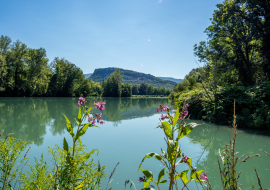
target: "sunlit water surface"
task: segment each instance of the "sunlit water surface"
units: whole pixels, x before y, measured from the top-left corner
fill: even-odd
[[[105,169],[107,174],[107,179],[102,181],[102,188],[106,189],[108,178],[117,163],[120,162],[112,178],[113,180],[110,185],[114,189],[125,189],[124,184],[125,180],[130,179],[135,183],[137,189],[142,189],[142,183],[138,183],[138,178],[142,176],[142,172],[138,171],[138,167],[142,159],[147,153],[152,152],[161,153],[160,148],[165,149],[164,132],[160,129],[155,129],[159,124],[160,113],[156,113],[156,107],[161,104],[168,105],[168,99],[164,98],[105,98],[107,102],[103,115],[104,125],[100,125],[100,128],[90,128],[82,138],[82,142],[86,145],[89,152],[93,149],[99,149],[99,155],[94,157],[95,162],[100,161],[101,165],[105,165]],[[47,163],[51,163],[51,157],[48,153],[48,146],[52,147],[56,144],[62,147],[64,136],[71,145],[71,138],[66,129],[65,119],[62,113],[72,120],[72,118],[76,118],[78,113],[77,98],[0,98],[0,130],[5,129],[3,136],[5,137],[8,133],[14,133],[14,137],[20,138],[25,141],[32,141],[31,149],[27,156],[31,165],[34,163],[34,157],[41,158],[42,152]],[[219,149],[223,149],[224,143],[229,141],[233,134],[230,127],[211,124],[202,121],[192,120],[202,125],[197,126],[188,136],[179,141],[184,154],[193,159],[193,165],[200,169],[205,169],[208,177],[213,189],[221,189],[221,181],[218,167],[216,166],[218,153]],[[270,158],[258,149],[262,149],[270,153],[270,132],[250,130],[243,130],[239,129],[237,134],[236,147],[239,156],[254,154],[260,154],[260,157],[252,158],[238,167],[237,170],[242,172],[239,182],[243,185],[241,189],[247,189],[253,184],[258,188],[254,166],[255,166],[261,179],[262,186],[265,188],[270,188],[270,182],[269,178],[270,174]],[[142,164],[142,168],[152,171],[154,175],[154,179],[157,179],[158,173],[163,167],[160,162],[154,159],[148,159]],[[201,189],[200,184],[190,183],[188,189]],[[178,168],[178,173],[189,168],[185,164],[181,164]],[[96,98],[88,98],[89,106],[94,101],[105,99]],[[161,189],[168,189],[167,184],[161,185]],[[29,169],[25,166],[24,170]],[[169,179],[166,175],[164,178]],[[179,182],[179,187],[182,187]]]

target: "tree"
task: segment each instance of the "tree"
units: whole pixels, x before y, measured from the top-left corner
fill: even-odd
[[[50,85],[50,92],[52,96],[61,96],[63,97],[74,96],[75,94],[76,89],[78,88],[80,83],[82,83],[85,78],[81,69],[80,69],[73,64],[68,61],[64,59],[55,58],[52,64],[52,66],[54,74],[51,80]]]
[[[148,90],[148,84],[144,82],[142,82],[139,87],[139,94],[142,95],[146,95]]]
[[[118,69],[117,69],[112,73],[111,73],[106,82],[103,82],[102,85],[104,86],[103,89],[103,96],[108,97],[121,97],[122,88],[122,84],[121,81],[123,80],[121,74],[120,70]]]
[[[51,69],[48,66],[48,60],[46,57],[46,50],[42,48],[38,49],[29,49],[27,53],[26,66],[27,64],[27,80],[28,94],[31,96],[36,96],[45,95],[47,92],[50,80],[52,73]]]
[[[138,91],[139,87],[137,84],[133,84],[132,87],[132,94],[134,95],[138,95],[139,93],[139,89]]]
[[[127,84],[122,84],[122,88],[121,97],[131,97],[132,95],[132,89],[130,85],[126,83]]]

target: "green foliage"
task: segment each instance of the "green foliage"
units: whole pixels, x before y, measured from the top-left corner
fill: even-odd
[[[122,89],[122,85],[121,81],[123,80],[121,74],[122,73],[119,69],[115,69],[117,70],[111,74],[108,78],[106,82],[105,80],[102,85],[103,87],[103,94],[101,94],[105,97],[121,97]]]
[[[26,148],[30,142],[25,142],[18,139],[12,137],[12,134],[10,134],[4,139],[0,139],[0,145],[1,143],[0,150],[0,185],[1,189],[12,189],[11,186],[11,182],[16,181],[18,176],[19,177],[21,176],[20,167],[21,167],[23,162],[27,159],[25,154],[24,159],[20,159],[21,155],[21,154]],[[3,131],[1,134],[2,135]]]
[[[47,164],[43,159],[43,155],[42,155],[40,160],[37,160],[35,157],[35,164],[32,166],[28,164],[29,168],[30,166],[30,171],[26,171],[28,172],[28,177],[24,174],[23,173],[22,180],[22,188],[25,189],[36,189],[40,190],[45,189],[52,189],[51,181],[50,176],[49,169],[48,171],[49,166]]]
[[[160,190],[159,185],[162,184],[169,183],[169,190],[173,189],[173,186],[177,187],[176,179],[181,179],[183,186],[187,188],[187,184],[192,181],[199,182],[204,188],[203,183],[207,184],[205,187],[208,189],[207,175],[201,176],[202,170],[198,171],[192,165],[192,159],[188,157],[183,154],[181,154],[182,150],[180,150],[179,141],[182,137],[187,136],[193,129],[197,124],[186,124],[187,119],[187,109],[189,106],[184,104],[182,108],[177,107],[176,112],[174,116],[170,114],[170,108],[166,106],[161,105],[157,111],[167,110],[167,115],[162,115],[161,121],[161,125],[157,127],[163,129],[165,136],[165,140],[167,147],[167,152],[161,149],[162,154],[158,154],[153,152],[146,154],[139,166],[139,169],[144,173],[144,178],[140,177],[139,181],[143,182],[143,189],[149,189],[150,183],[153,182]],[[148,170],[142,169],[141,166],[145,159],[153,157],[167,167],[161,170],[158,176],[158,180],[154,181],[152,172]],[[178,174],[176,171],[176,167],[182,163],[187,164],[191,171],[190,179],[188,179],[187,174],[189,170],[186,170]],[[166,172],[170,180],[161,180]],[[167,118],[168,122],[163,120]],[[179,119],[181,121],[178,123]]]
[[[189,98],[188,102],[191,107],[190,112],[192,118],[204,119],[213,122],[223,124],[231,124],[233,119],[230,113],[234,112],[233,111],[233,103],[235,99],[236,105],[236,110],[238,127],[269,129],[270,117],[269,113],[270,105],[270,100],[268,96],[270,92],[270,82],[265,82],[252,87],[247,87],[235,85],[230,86],[223,88],[219,88],[216,94],[216,102],[214,102],[214,93],[210,91],[206,91],[202,89],[193,90],[175,94],[176,104],[181,105],[185,99]]]

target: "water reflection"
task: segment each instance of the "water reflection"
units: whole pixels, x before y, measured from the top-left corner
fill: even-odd
[[[260,154],[260,157],[250,158],[247,162],[243,163],[237,167],[238,173],[241,169],[241,175],[239,182],[243,185],[243,189],[247,189],[253,184],[257,187],[257,180],[256,175],[254,169],[254,165],[260,172],[260,176],[263,179],[270,174],[266,169],[266,168],[270,169],[270,159],[263,153],[259,149],[269,151],[269,141],[270,133],[265,131],[243,130],[239,128],[236,140],[236,145],[235,152],[239,152],[236,156],[240,157],[243,155],[242,159],[238,159],[241,161],[249,155]],[[196,144],[202,145],[201,154],[196,164],[197,168],[205,168],[211,178],[210,180],[213,189],[219,189],[221,186],[220,174],[217,165],[216,167],[217,159],[219,153],[219,149],[223,151],[225,142],[229,143],[231,138],[233,137],[233,132],[231,128],[232,127],[214,125],[200,121],[195,121],[202,124],[196,128],[192,132],[188,137],[191,143]],[[270,183],[269,181],[264,180],[265,187],[269,187]]]
[[[27,141],[31,141],[37,145],[42,145],[44,138],[43,138],[46,133],[46,126],[49,126],[49,129],[53,135],[62,134],[65,132],[66,127],[65,123],[66,123],[63,113],[70,119],[74,126],[76,126],[76,122],[70,118],[76,118],[78,111],[77,98],[18,98],[0,98],[0,130],[4,130],[3,136],[5,136],[9,133],[14,133],[14,137]],[[103,120],[114,122],[114,126],[117,126],[123,120],[134,119],[132,118],[148,117],[154,115],[157,105],[161,104],[166,104],[168,100],[165,98],[106,98],[106,108],[103,113]],[[89,107],[93,101],[105,101],[101,98],[91,97],[88,100]],[[94,112],[99,112],[99,110],[94,109]]]

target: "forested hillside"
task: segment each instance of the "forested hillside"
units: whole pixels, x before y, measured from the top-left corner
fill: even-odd
[[[161,79],[149,74],[146,74],[129,70],[119,69],[122,73],[123,80],[122,83],[127,83],[131,85],[135,84],[139,84],[142,82],[144,82],[153,86],[154,87],[158,87],[173,88],[177,83],[172,81],[164,80]],[[94,73],[88,78],[93,81],[96,82],[102,83],[103,79],[107,80],[107,79],[110,75],[110,74],[114,72],[116,68],[110,68],[95,69]]]

